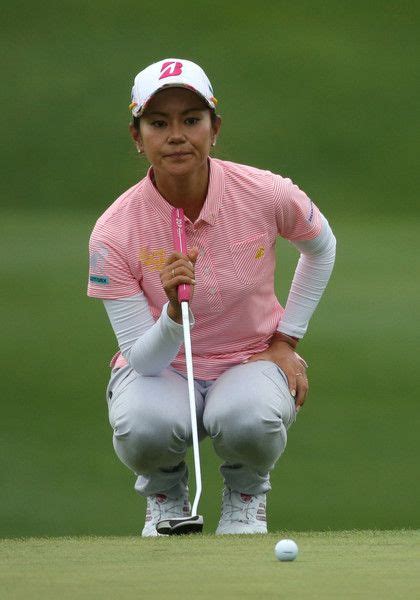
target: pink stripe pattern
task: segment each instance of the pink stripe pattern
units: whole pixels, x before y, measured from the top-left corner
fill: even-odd
[[[227,369],[266,349],[284,311],[274,293],[275,245],[277,235],[292,240],[309,240],[317,236],[321,228],[320,211],[304,192],[288,178],[251,167],[210,158],[210,177],[207,198],[198,219],[193,223],[184,217],[188,248],[199,247],[199,255],[196,265],[196,284],[191,308],[197,321],[191,335],[195,376],[202,379],[215,379]],[[146,177],[119,197],[98,219],[90,238],[90,263],[88,295],[92,297],[114,299],[128,297],[143,290],[154,318],[158,318],[167,299],[160,281],[159,273],[173,248],[171,215],[173,207],[162,197],[152,182],[151,168]],[[186,372],[185,358],[182,347],[172,366],[182,372]],[[126,363],[121,355],[114,360],[117,367]]]

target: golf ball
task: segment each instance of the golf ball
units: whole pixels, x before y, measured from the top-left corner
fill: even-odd
[[[277,559],[281,561],[293,561],[297,557],[298,551],[298,546],[293,540],[289,539],[283,539],[276,543],[274,552]]]

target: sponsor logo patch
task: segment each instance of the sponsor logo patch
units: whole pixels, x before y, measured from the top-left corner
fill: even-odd
[[[265,248],[261,246],[261,247],[258,248],[255,257],[256,259],[260,259],[264,257],[265,253]]]
[[[99,244],[97,249],[91,253],[90,258],[90,268],[98,273],[102,272],[104,268],[105,262],[108,256],[109,252],[108,248],[103,244]]]
[[[310,209],[308,217],[308,221],[311,223],[314,215],[313,203],[314,202],[310,201]]]
[[[139,259],[144,267],[151,271],[160,271],[163,269],[166,259],[166,252],[164,248],[157,249],[153,250],[149,250],[148,248],[141,248],[139,252]]]
[[[161,68],[161,75],[159,78],[159,80],[169,77],[178,76],[182,74],[183,63],[175,61],[168,61],[163,64]]]
[[[89,278],[90,282],[98,284],[105,285],[109,284],[109,277],[107,276],[93,275],[89,275],[91,276]]]

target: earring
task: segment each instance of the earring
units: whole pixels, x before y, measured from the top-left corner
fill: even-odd
[[[211,144],[212,147],[216,146],[216,140],[213,140],[213,142]]]
[[[136,146],[138,154],[142,154],[143,152],[143,151],[139,146],[137,143]]]

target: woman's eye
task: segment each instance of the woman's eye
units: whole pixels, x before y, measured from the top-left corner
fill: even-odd
[[[194,125],[199,122],[200,119],[195,117],[188,117],[185,122],[189,125]]]
[[[157,120],[159,121],[153,121],[151,124],[152,126],[157,128],[161,128],[165,126],[165,122],[163,121]]]

